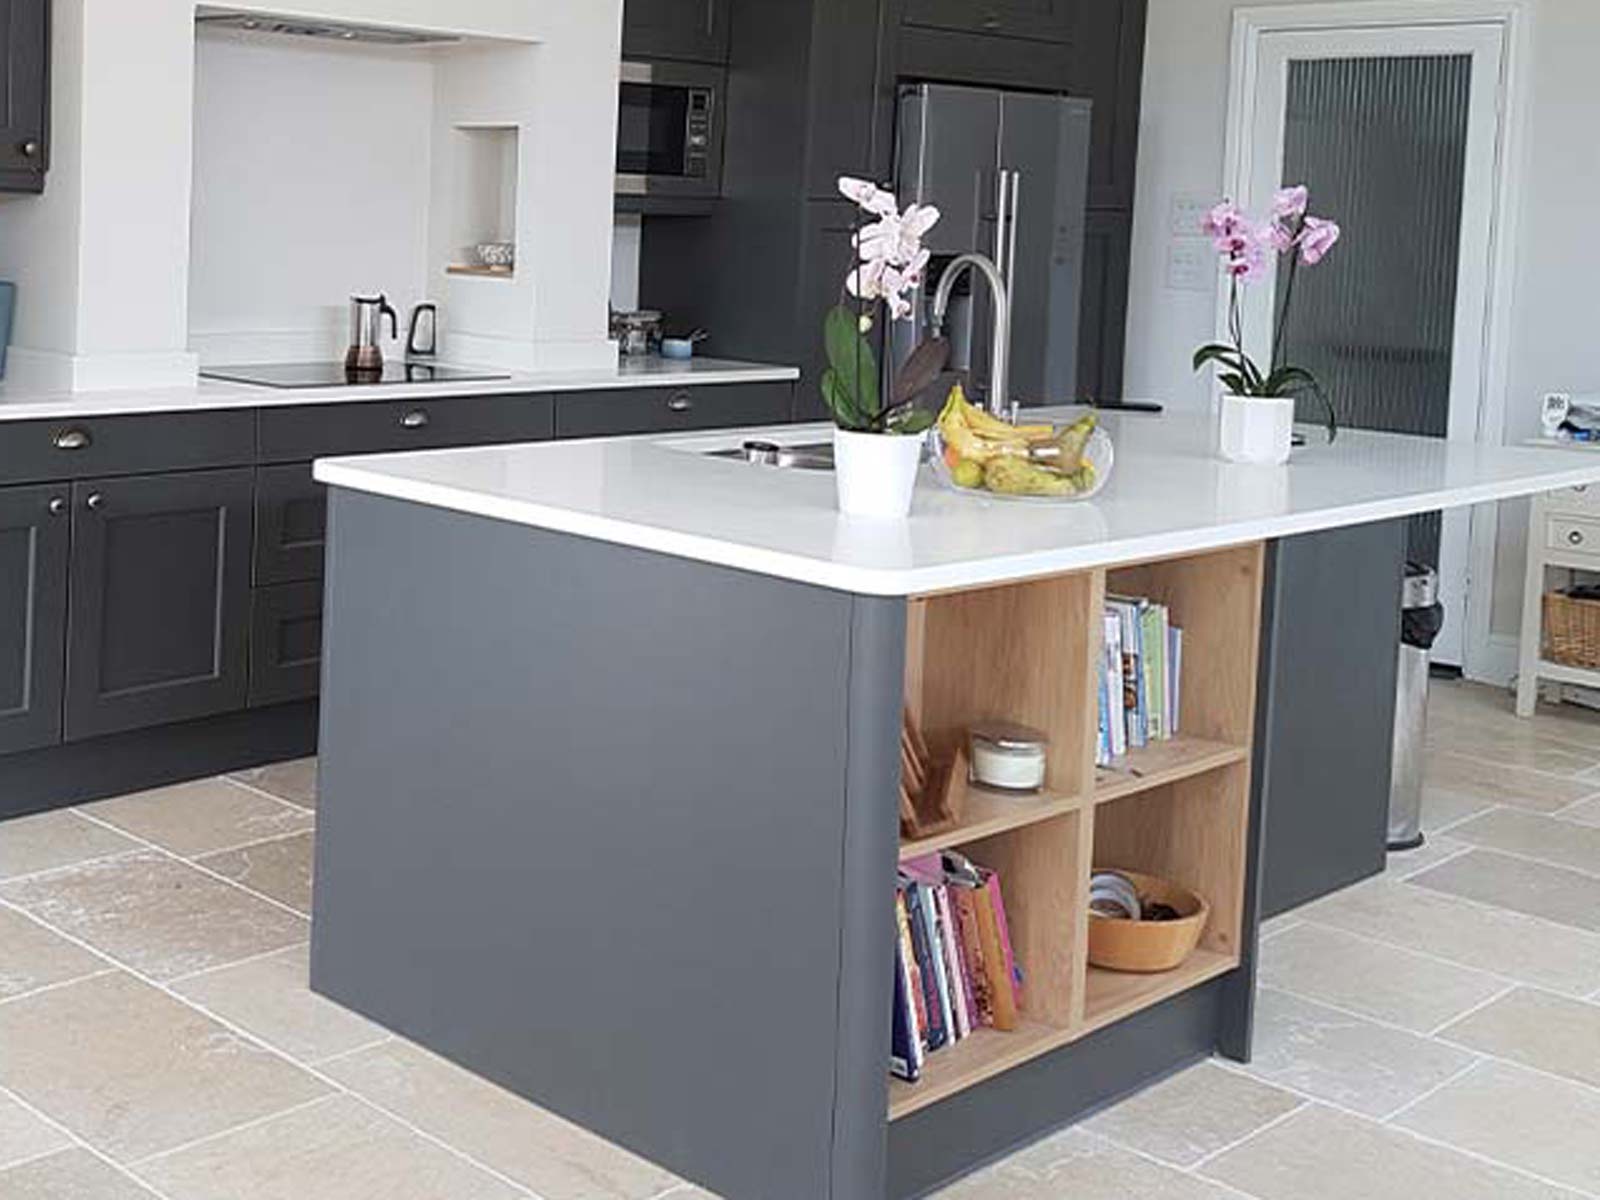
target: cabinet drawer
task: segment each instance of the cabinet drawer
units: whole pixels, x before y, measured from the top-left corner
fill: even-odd
[[[786,382],[759,384],[736,384],[675,388],[625,389],[568,393],[558,397],[556,409],[556,436],[563,438],[601,437],[643,433],[685,431],[723,427],[780,423],[788,420],[793,386]]]
[[[1586,520],[1568,517],[1553,516],[1548,519],[1546,525],[1546,549],[1572,554],[1590,555],[1600,558],[1600,519]]]
[[[388,401],[359,401],[264,409],[259,412],[259,449],[262,462],[286,462],[334,455],[357,454],[550,439],[553,431],[552,403],[548,395],[461,396]]]
[[[322,578],[326,527],[326,489],[314,481],[310,462],[261,467],[256,474],[253,583],[258,586],[318,580]]]
[[[0,423],[0,484],[152,473],[250,464],[254,455],[255,419],[251,411],[175,413],[10,422]]]
[[[1580,485],[1559,489],[1546,495],[1544,501],[1546,509],[1553,512],[1588,514],[1593,513],[1600,517],[1600,485]]]
[[[249,706],[254,708],[312,698],[319,692],[322,629],[322,584],[315,582],[286,584],[258,589],[253,592],[250,649]]]

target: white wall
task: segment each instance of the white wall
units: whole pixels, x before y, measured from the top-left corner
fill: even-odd
[[[431,175],[434,67],[426,53],[298,39],[249,37],[212,31],[196,40],[194,175],[189,276],[189,342],[204,363],[316,358],[344,349],[348,295],[385,293],[400,311],[427,297],[426,252]]]
[[[636,310],[639,305],[639,280],[642,227],[642,219],[639,215],[620,214],[614,219],[610,297],[611,306],[620,311]]]
[[[1592,216],[1594,195],[1600,194],[1600,144],[1595,137],[1595,54],[1600,45],[1600,4],[1592,0],[1541,0],[1534,23],[1530,70],[1533,81],[1519,224],[1511,233],[1517,252],[1512,362],[1504,437],[1514,442],[1537,431],[1537,399],[1548,390],[1600,391],[1600,309],[1594,281],[1600,278],[1600,240],[1576,235]],[[1212,385],[1189,369],[1193,348],[1215,333],[1215,289],[1189,290],[1169,284],[1168,253],[1174,244],[1173,205],[1180,198],[1217,196],[1223,185],[1232,19],[1236,0],[1150,0],[1130,289],[1126,375],[1128,393],[1162,398],[1178,409],[1206,406]],[[1527,505],[1503,505],[1491,618],[1496,634],[1513,636],[1518,626]]]

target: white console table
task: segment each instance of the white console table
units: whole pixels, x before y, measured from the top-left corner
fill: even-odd
[[[1533,497],[1528,538],[1517,685],[1516,712],[1524,718],[1534,714],[1540,680],[1600,689],[1600,670],[1572,667],[1548,661],[1543,656],[1543,596],[1549,585],[1549,568],[1600,573],[1600,485],[1565,488]],[[1528,444],[1567,448],[1576,453],[1600,454],[1600,444],[1563,442],[1541,439]]]

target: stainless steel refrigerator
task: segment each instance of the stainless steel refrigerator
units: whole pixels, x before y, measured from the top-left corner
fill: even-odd
[[[920,303],[912,320],[894,323],[895,360],[900,362],[927,331],[933,295],[945,265],[957,254],[974,250],[993,258],[1006,277],[1012,301],[1009,400],[1028,405],[1070,402],[1075,398],[1091,114],[1090,101],[1065,97],[937,84],[903,85],[898,95],[897,186],[901,203],[936,204],[943,215],[925,243],[933,252]],[[957,290],[947,318],[953,368],[969,373],[978,400],[987,399],[992,317],[986,287],[970,273]]]

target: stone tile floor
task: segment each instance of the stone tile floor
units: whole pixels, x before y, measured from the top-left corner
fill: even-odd
[[[305,760],[0,824],[0,1198],[21,1200],[706,1200],[706,1193],[439,1060],[305,989],[316,764]],[[1391,861],[1388,873],[1271,922],[1264,935],[1258,1050],[1253,1064],[1204,1063],[946,1190],[946,1200],[1238,1200],[1600,1198],[1600,713],[1546,707],[1530,723],[1515,720],[1506,694],[1468,685],[1436,685],[1430,717],[1429,846]]]

